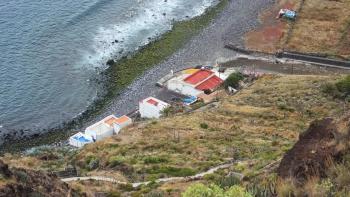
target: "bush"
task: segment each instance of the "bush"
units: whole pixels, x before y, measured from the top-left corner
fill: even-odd
[[[342,96],[341,95],[341,94],[338,89],[336,85],[332,83],[324,83],[326,84],[322,84],[321,87],[322,92],[337,98],[338,97]]]
[[[200,183],[199,184],[195,184],[189,187],[182,195],[182,197],[252,197],[252,195],[245,191],[245,189],[239,186],[234,186],[225,191],[225,190],[216,185],[211,185],[208,187]]]
[[[96,158],[96,156],[92,155],[88,155],[85,159],[85,164],[88,165],[90,164],[91,160],[95,160]]]
[[[161,197],[165,196],[164,192],[163,191],[159,191],[155,190],[157,191],[152,191],[149,193],[144,196],[146,197]]]
[[[323,92],[332,96],[336,98],[345,98],[349,96],[350,96],[350,75],[348,75],[348,76],[341,80],[340,80],[334,84],[335,83],[327,83],[322,85],[321,88],[322,92]]]
[[[26,172],[19,170],[17,171],[15,171],[14,174],[16,176],[17,180],[18,180],[23,183],[26,183],[28,180],[28,174]]]
[[[209,127],[206,123],[202,123],[201,122],[200,127],[204,129],[208,129]]]
[[[233,186],[236,185],[240,184],[240,179],[237,177],[233,175],[229,175],[231,176],[223,177],[219,182],[220,187],[224,188],[228,188]]]
[[[97,159],[94,159],[90,160],[90,162],[88,166],[89,171],[90,170],[94,170],[98,168],[99,166],[99,161],[100,163],[99,159],[95,158]]]
[[[143,159],[143,160],[145,164],[154,164],[167,162],[168,160],[165,158],[155,156],[151,157],[153,156],[150,156]]]
[[[112,191],[110,192],[105,196],[110,197],[119,197],[122,195],[117,191]]]
[[[108,161],[109,167],[113,168],[113,167],[123,164],[125,160],[125,158],[121,156],[114,156],[110,157]]]
[[[350,75],[349,75],[343,79],[339,81],[335,84],[338,90],[346,96],[350,95]]]
[[[167,117],[171,115],[172,113],[173,115],[173,111],[172,107],[168,107],[164,108],[161,112],[161,114],[163,117]]]
[[[161,166],[159,167],[155,166],[152,168],[147,170],[148,173],[151,174],[161,174],[161,173],[165,174],[169,176],[180,177],[187,176],[191,176],[195,174],[196,172],[193,170],[189,168],[179,168],[168,166]]]
[[[226,79],[224,83],[225,87],[226,88],[230,87],[229,86],[236,89],[239,87],[239,81],[243,80],[244,78],[244,76],[240,73],[236,72],[238,73],[233,73]]]

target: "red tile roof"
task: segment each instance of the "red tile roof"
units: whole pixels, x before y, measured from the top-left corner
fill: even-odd
[[[157,101],[153,99],[149,99],[148,101],[147,99],[147,103],[151,104],[155,106],[158,106],[158,102]]]
[[[223,83],[223,80],[215,75],[214,75],[197,86],[196,85],[196,89],[201,90],[202,90],[202,91],[207,89],[212,90],[213,90],[219,86]]]
[[[193,85],[195,85],[201,82],[207,78],[211,75],[213,74],[213,72],[209,70],[200,70],[196,72],[184,79],[184,81]]]

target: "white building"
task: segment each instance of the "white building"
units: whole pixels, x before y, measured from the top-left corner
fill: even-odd
[[[112,136],[114,133],[114,128],[112,124],[109,124],[107,123],[118,118],[113,115],[111,115],[104,118],[104,119],[86,128],[85,133],[87,135],[91,136],[95,141],[99,141],[105,138]]]
[[[153,97],[149,97],[139,102],[139,111],[142,118],[158,118],[161,116],[161,112],[166,108],[170,106],[169,104],[162,101]]]
[[[92,143],[93,141],[92,137],[84,134],[80,132],[74,135],[69,138],[69,143],[71,146],[78,147],[78,148],[82,147],[87,144]]]
[[[223,80],[219,77],[213,71],[204,69],[187,69],[191,72],[186,72],[186,70],[181,73],[177,76],[169,80],[168,80],[166,84],[168,89],[179,93],[185,95],[194,96],[198,97],[197,96],[205,92],[203,91],[207,89],[213,91],[223,83]]]
[[[90,126],[85,130],[85,134],[91,136],[94,140],[98,141],[111,136],[119,133],[121,129],[131,124],[132,124],[132,119],[126,116],[123,116],[119,118],[113,115],[109,115],[111,116],[108,116],[102,120]]]
[[[111,126],[113,126],[114,130],[114,133],[117,134],[121,131],[120,130],[132,124],[132,119],[127,116],[123,115],[125,116],[120,117],[116,119],[111,119],[104,121]]]

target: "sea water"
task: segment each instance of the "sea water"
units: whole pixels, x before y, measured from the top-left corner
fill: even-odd
[[[201,14],[210,6],[214,4],[216,0],[78,0],[15,0],[1,0],[0,5],[0,130],[26,130],[32,132],[57,126],[79,115],[96,99],[101,87],[96,81],[106,66],[106,61],[111,58],[120,58],[146,44],[151,40],[170,30],[174,21],[184,20]]]

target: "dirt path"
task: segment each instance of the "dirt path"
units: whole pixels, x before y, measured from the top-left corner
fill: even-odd
[[[157,183],[163,183],[177,181],[182,181],[195,180],[200,179],[206,175],[211,174],[217,171],[217,170],[224,169],[231,167],[233,164],[239,162],[238,161],[222,164],[218,166],[211,168],[207,171],[191,176],[181,177],[177,177],[161,178],[154,181]],[[88,177],[75,177],[60,179],[64,182],[82,181],[87,180],[93,180],[109,182],[119,184],[129,184],[126,182],[119,181],[117,180],[109,177],[95,176],[90,176]],[[151,183],[151,181],[146,181],[148,182],[141,182],[131,183],[131,184],[134,188],[138,187],[142,185],[147,185]],[[243,177],[243,175],[239,173],[234,173],[238,176]]]

